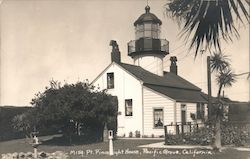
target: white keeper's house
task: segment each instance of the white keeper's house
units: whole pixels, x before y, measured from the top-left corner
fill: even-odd
[[[164,125],[192,122],[202,122],[207,115],[207,101],[204,93],[201,92],[201,89],[177,74],[177,57],[170,57],[171,64],[169,73],[163,70],[163,58],[169,54],[169,42],[165,39],[160,39],[160,27],[162,23],[154,14],[150,12],[150,6],[145,6],[145,13],[143,14],[134,22],[136,39],[132,41],[128,42],[128,55],[133,59],[134,63],[133,65],[124,63],[121,62],[119,49],[116,41],[112,40],[110,44],[113,48],[111,54],[111,62],[94,80],[92,84],[99,87],[101,89],[107,89],[108,93],[118,97],[118,115],[117,120],[118,124],[117,133],[118,136],[124,136],[128,137],[131,131],[135,135],[135,131],[139,131],[142,136],[152,136],[150,135],[159,136],[164,135]],[[167,130],[170,133],[176,133],[176,128],[174,127]]]

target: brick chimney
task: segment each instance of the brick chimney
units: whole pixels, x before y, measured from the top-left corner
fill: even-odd
[[[171,56],[170,59],[171,63],[170,68],[170,72],[176,74],[176,76],[178,72],[177,67],[177,57],[175,56]]]
[[[111,40],[110,42],[110,46],[112,46],[111,58],[111,62],[121,63],[121,56],[117,42],[115,40]]]

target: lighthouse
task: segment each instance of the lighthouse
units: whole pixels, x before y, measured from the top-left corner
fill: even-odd
[[[145,13],[140,16],[134,23],[135,31],[135,40],[131,40],[128,44],[128,54],[133,60],[134,64],[143,68],[150,72],[160,76],[163,76],[163,59],[168,53],[169,55],[169,42],[165,39],[161,39],[160,35],[162,22],[161,21],[157,16],[150,12],[150,7],[147,5],[145,8]]]

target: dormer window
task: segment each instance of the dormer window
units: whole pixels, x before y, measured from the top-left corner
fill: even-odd
[[[107,89],[113,89],[114,87],[114,73],[107,73]]]

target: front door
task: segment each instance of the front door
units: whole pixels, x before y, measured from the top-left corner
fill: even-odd
[[[182,135],[184,135],[185,129],[186,125],[185,127],[186,123],[186,105],[185,104],[181,104],[181,131]]]
[[[184,124],[186,123],[186,106],[187,105],[183,104],[181,106],[181,123]]]

